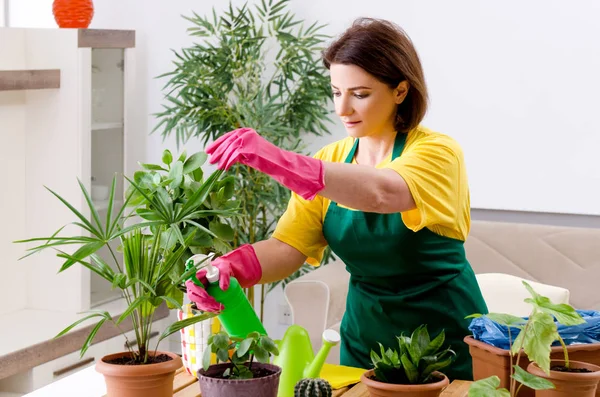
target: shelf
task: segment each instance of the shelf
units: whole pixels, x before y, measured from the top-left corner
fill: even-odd
[[[92,126],[92,131],[98,131],[103,130],[116,129],[123,128],[124,124],[123,122],[105,122],[101,123],[93,123]]]
[[[109,200],[103,200],[101,201],[94,201],[93,203],[97,211],[107,210],[108,206]],[[124,203],[120,200],[114,200],[113,203],[113,211],[118,210],[116,211],[120,210],[120,206]]]
[[[47,70],[6,70],[0,71],[0,91],[24,90],[43,89],[56,89],[60,88],[60,70],[56,69],[51,69]]]
[[[119,30],[97,29],[78,29],[78,48],[131,48],[135,47],[135,31],[131,30]]]

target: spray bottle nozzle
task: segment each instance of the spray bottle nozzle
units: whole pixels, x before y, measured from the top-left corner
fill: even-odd
[[[215,254],[210,252],[208,255],[202,254],[198,254],[194,255],[187,260],[186,265],[186,271],[193,269],[195,269],[198,262],[203,262],[208,260],[207,271],[207,278],[212,269],[216,270],[217,274],[217,280],[218,278],[218,269],[211,265],[211,261]],[[197,279],[196,273],[192,273],[189,278],[195,284],[199,286],[204,287],[201,281]]]

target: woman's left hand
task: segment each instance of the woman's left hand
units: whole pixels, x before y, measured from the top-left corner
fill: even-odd
[[[324,170],[323,163],[318,159],[283,150],[272,144],[263,138],[255,131],[249,128],[242,128],[227,133],[206,148],[206,152],[210,155],[209,163],[213,164],[217,163],[218,168],[228,170],[232,165],[239,163],[249,166],[270,176],[305,199],[311,200],[325,187],[324,180]]]

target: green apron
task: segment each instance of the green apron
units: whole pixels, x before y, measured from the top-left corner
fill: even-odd
[[[404,225],[400,213],[388,214],[368,213],[342,208],[332,201],[324,220],[323,233],[331,249],[344,263],[351,274],[345,312],[341,326],[341,364],[361,368],[371,368],[370,351],[378,348],[378,341],[386,347],[398,348],[397,336],[402,334],[409,336],[420,324],[426,324],[432,338],[444,328],[447,344],[458,354],[455,362],[443,372],[451,379],[472,380],[472,364],[467,345],[462,340],[469,333],[467,315],[474,313],[488,313],[473,271],[465,256],[463,241],[438,235],[426,228],[414,233]],[[396,138],[391,159],[399,157],[404,147],[407,134],[399,133]],[[344,162],[351,163],[358,145],[358,139]]]

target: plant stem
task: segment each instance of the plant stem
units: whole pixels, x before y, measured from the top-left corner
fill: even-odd
[[[515,365],[519,365],[520,360],[525,340],[525,336],[529,326],[531,322],[531,318],[532,318],[535,311],[529,317],[529,318],[525,326],[521,331],[523,334],[522,342],[520,347],[519,345],[519,349]],[[511,371],[510,392],[512,397],[516,397],[517,393],[513,391],[515,391],[516,383],[516,379],[514,379],[514,369],[515,368],[511,367]]]
[[[565,361],[564,365],[568,370],[570,367],[570,366],[568,354],[568,350],[566,344],[565,345],[563,338],[557,333],[559,342],[560,342],[563,348],[564,356],[564,361]]]

